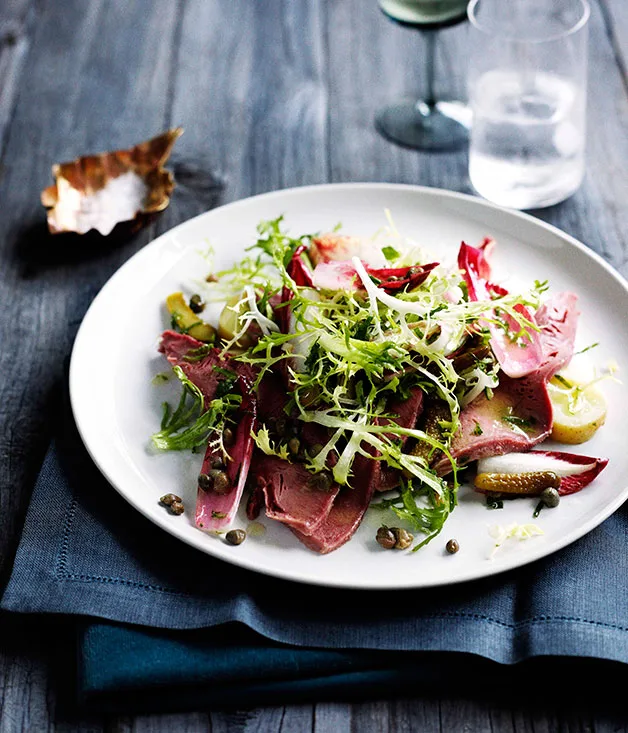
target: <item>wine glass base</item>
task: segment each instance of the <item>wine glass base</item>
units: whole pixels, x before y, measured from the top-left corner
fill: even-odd
[[[441,101],[434,104],[414,100],[393,104],[383,109],[376,115],[375,124],[379,133],[388,140],[404,147],[423,151],[442,152],[458,150],[468,145],[470,122],[470,111],[463,103],[452,101]]]

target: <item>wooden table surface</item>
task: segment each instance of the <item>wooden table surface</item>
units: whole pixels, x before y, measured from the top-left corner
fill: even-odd
[[[7,580],[32,488],[54,424],[56,397],[71,344],[87,303],[125,260],[161,232],[217,205],[264,191],[332,181],[386,181],[437,186],[470,193],[466,153],[427,155],[397,148],[379,137],[373,127],[374,112],[382,103],[420,90],[421,36],[391,24],[380,13],[374,0],[0,0],[0,304],[12,317],[0,320],[0,571]],[[626,731],[620,712],[596,709],[586,700],[560,708],[531,694],[511,703],[464,698],[464,690],[442,696],[351,704],[325,701],[308,706],[129,717],[76,717],[58,705],[60,680],[53,670],[59,642],[51,622],[3,616],[0,649],[0,733],[11,731],[358,731]],[[588,244],[625,275],[628,265],[628,0],[591,0],[588,170],[582,189],[566,203],[535,213]],[[171,205],[155,222],[134,237],[111,244],[89,237],[88,246],[64,245],[48,236],[38,193],[51,182],[50,164],[91,152],[128,146],[177,124],[186,128],[170,162],[178,183]],[[463,95],[467,52],[466,26],[461,24],[440,34],[437,63],[438,85],[442,94]]]

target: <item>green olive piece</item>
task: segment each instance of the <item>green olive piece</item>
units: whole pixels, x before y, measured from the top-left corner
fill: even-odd
[[[225,535],[225,539],[228,544],[235,545],[239,545],[243,543],[246,538],[246,532],[241,529],[232,529]]]

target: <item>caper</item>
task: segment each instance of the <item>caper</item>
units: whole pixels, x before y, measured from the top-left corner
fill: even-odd
[[[315,386],[311,386],[306,388],[300,392],[299,397],[300,404],[304,407],[310,407],[319,399],[320,395],[320,388]]]
[[[310,480],[309,483],[312,487],[318,490],[326,492],[330,491],[333,483],[332,479],[328,473],[324,472],[319,472],[321,473],[314,474]]]
[[[232,545],[240,545],[246,538],[246,532],[241,529],[236,529],[228,531],[225,536],[225,540]]]
[[[200,473],[198,479],[198,485],[202,490],[207,491],[211,490],[213,487],[213,480],[208,474]]]
[[[190,309],[195,313],[200,313],[205,309],[205,304],[202,300],[201,296],[199,294],[195,294],[191,296],[189,303]]]
[[[393,549],[397,541],[393,531],[383,524],[382,526],[378,528],[376,536],[376,540],[380,546],[386,549]]]
[[[234,433],[232,429],[227,426],[223,431],[223,441],[225,445],[232,445],[235,439]]]
[[[454,554],[458,552],[460,548],[459,549],[459,544],[457,540],[455,539],[450,539],[446,544],[446,551],[450,554]]]
[[[176,495],[170,493],[165,495],[160,498],[160,503],[166,506],[170,507],[175,502],[182,502],[181,498]]]
[[[212,480],[212,487],[214,492],[218,494],[227,494],[230,488],[230,482],[226,472],[216,469],[212,469],[209,474],[209,475]]]
[[[221,458],[217,458],[212,461],[212,469],[224,470],[225,466],[224,462]]]
[[[414,537],[411,533],[406,530],[402,528],[393,527],[391,530],[395,537],[395,542],[394,549],[407,549],[413,543]]]
[[[312,458],[314,458],[323,450],[324,446],[320,443],[316,443],[307,449],[307,451],[308,455]]]
[[[560,496],[556,488],[545,488],[541,493],[540,497],[542,502],[549,508],[553,508],[557,507],[560,502]]]
[[[288,448],[290,452],[292,455],[296,455],[299,453],[300,445],[300,440],[297,438],[293,438],[289,440],[288,444]]]
[[[184,511],[184,505],[182,501],[174,501],[170,506],[170,510],[172,514],[177,515],[181,515]]]

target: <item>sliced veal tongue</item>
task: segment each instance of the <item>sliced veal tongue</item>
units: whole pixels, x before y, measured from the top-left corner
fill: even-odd
[[[311,535],[325,520],[329,514],[339,490],[338,485],[324,485],[318,477],[307,471],[302,463],[291,463],[277,457],[257,454],[252,471],[256,480],[253,503],[249,511],[253,514],[258,488],[262,491],[267,516],[283,523],[305,535]]]
[[[572,494],[580,490],[590,483],[607,465],[609,459],[603,459],[556,451],[532,451],[524,453],[513,453],[486,458],[479,460],[477,466],[478,473],[517,474],[544,471],[550,471],[557,474],[561,480],[558,492],[562,495]]]

